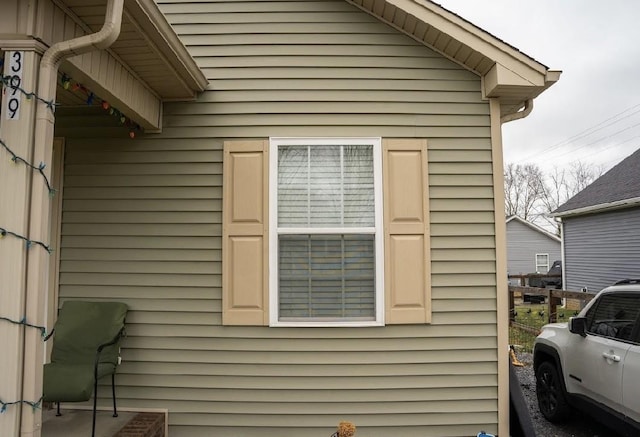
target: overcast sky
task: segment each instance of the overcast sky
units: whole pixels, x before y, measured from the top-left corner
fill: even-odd
[[[564,166],[574,160],[604,165],[608,169],[640,147],[640,0],[434,0],[438,3],[522,51],[551,69],[563,71],[560,80],[535,100],[533,112],[526,118],[503,125],[503,142],[505,162],[521,164],[529,162],[538,164],[544,169],[555,165]]]

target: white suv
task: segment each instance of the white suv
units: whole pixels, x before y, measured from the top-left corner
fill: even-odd
[[[572,407],[589,412],[623,435],[636,436],[640,434],[640,280],[623,280],[601,291],[577,316],[570,319],[569,323],[557,323],[544,326],[534,345],[534,368],[536,376],[536,388],[539,408],[544,417],[553,422],[560,422],[568,416]]]

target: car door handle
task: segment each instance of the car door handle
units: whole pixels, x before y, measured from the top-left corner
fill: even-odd
[[[615,362],[620,362],[621,360],[620,356],[616,355],[613,353],[603,352],[602,356],[606,359]]]

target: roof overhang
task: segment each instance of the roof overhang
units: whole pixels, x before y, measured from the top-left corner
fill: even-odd
[[[536,97],[560,79],[561,72],[552,70],[496,37],[465,20],[456,14],[429,0],[345,0],[357,7],[374,16],[478,75],[482,78],[484,98],[496,98],[501,102],[501,116],[517,113],[530,100]]]
[[[574,209],[550,214],[551,217],[562,218],[573,216],[583,215],[606,212],[614,210],[635,207],[640,206],[640,196],[635,198],[625,199],[617,201]]]
[[[112,57],[119,65],[115,67],[112,76],[119,77],[123,84],[104,74],[95,74],[96,68],[94,59],[89,60],[81,60],[76,57],[70,59],[66,66],[68,70],[77,75],[83,80],[91,82],[102,98],[111,102],[121,111],[148,131],[159,131],[162,127],[162,102],[192,100],[207,87],[207,80],[156,4],[153,0],[125,0],[121,32],[119,37],[105,52],[111,59],[98,61],[99,65],[109,64]],[[85,0],[54,0],[87,33],[97,32],[103,24],[107,0],[92,0],[90,7]]]
[[[135,55],[131,55],[126,50],[131,48],[130,41],[122,40],[117,41],[111,49],[124,60],[156,91],[163,100],[188,100],[195,99],[196,95],[207,87],[208,81],[159,8],[154,0],[126,0],[125,5],[124,25],[129,34],[135,38],[141,48],[149,49],[157,58],[151,63],[139,63]],[[169,77],[160,77],[156,68],[163,68],[169,73]]]
[[[207,86],[207,80],[158,7],[154,0],[126,0],[120,36],[107,51],[111,53],[122,62],[141,80],[146,84],[163,100],[191,100]],[[53,0],[70,17],[88,33],[98,32],[103,23],[107,0],[93,0],[89,2],[82,0]]]
[[[151,131],[160,130],[162,125],[162,103],[166,101],[182,101],[195,99],[198,94],[206,89],[208,81],[156,4],[153,0],[125,0],[120,33],[116,41],[108,48],[71,57],[63,61],[59,70],[65,73],[145,129]],[[42,53],[55,44],[98,32],[104,24],[107,0],[47,0],[38,3],[37,8],[25,9],[25,16],[30,24],[13,34],[5,34],[0,40],[0,47],[8,50],[31,45],[33,49]],[[77,95],[59,85],[56,100],[61,104],[60,114],[68,107],[86,104],[86,96]]]

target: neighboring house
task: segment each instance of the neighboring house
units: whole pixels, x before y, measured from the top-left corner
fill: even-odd
[[[509,435],[507,263],[504,214],[501,124],[528,115],[534,98],[559,79],[559,74],[458,16],[429,1],[166,1],[126,0],[122,32],[111,48],[62,62],[55,120],[40,102],[38,122],[26,106],[18,122],[2,114],[1,137],[36,162],[51,162],[52,124],[57,138],[51,168],[59,191],[50,204],[40,173],[13,164],[4,151],[0,155],[0,199],[10,199],[0,207],[0,226],[52,243],[51,286],[46,294],[47,253],[38,246],[31,247],[27,261],[23,242],[7,237],[0,241],[0,276],[15,296],[0,315],[42,323],[44,301],[51,303],[47,326],[52,327],[56,306],[69,299],[126,301],[130,308],[117,385],[122,409],[168,409],[171,436],[328,436],[342,419],[354,422],[363,436],[471,436],[481,431]],[[0,15],[0,46],[8,60],[19,50],[29,51],[22,86],[33,90],[41,52],[54,42],[99,29],[106,0],[38,2],[38,8],[24,8],[15,0]],[[0,322],[0,334],[11,339],[1,359],[0,399],[39,399],[38,363],[43,359],[39,331],[27,329],[24,348],[19,328]],[[27,434],[37,427],[38,412],[12,406],[1,416]],[[100,101],[87,101],[85,90],[93,91],[124,114],[114,118]],[[128,119],[146,128],[132,140],[128,135]],[[35,133],[35,155],[28,153],[30,136],[18,132]],[[106,388],[99,403],[109,404]],[[50,214],[53,234],[46,238]]]
[[[596,292],[624,278],[640,278],[640,148],[553,212],[553,216],[561,219],[563,246],[563,271],[565,288],[569,290],[586,290]]]
[[[507,270],[510,275],[514,275],[534,273],[547,273],[554,261],[561,259],[561,239],[557,236],[530,222],[514,215],[506,218],[507,246]]]

